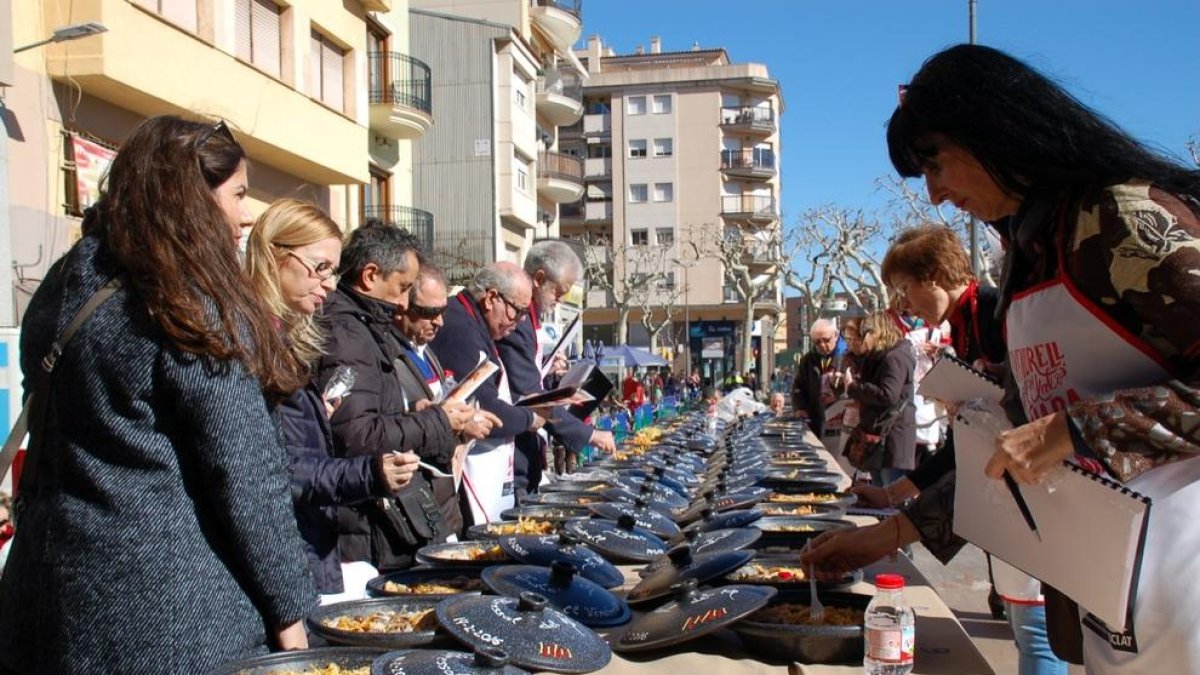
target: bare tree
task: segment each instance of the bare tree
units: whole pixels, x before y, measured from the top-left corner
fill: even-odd
[[[753,357],[751,335],[756,308],[765,302],[776,308],[780,301],[781,279],[790,264],[790,259],[785,255],[781,229],[777,226],[756,229],[733,226],[722,229],[714,225],[702,226],[700,239],[689,241],[696,259],[715,258],[722,263],[726,284],[737,294],[743,313],[741,339],[742,364],[740,370],[747,372],[753,368]],[[777,309],[771,314],[778,315]]]
[[[663,330],[672,325],[684,293],[684,287],[669,275],[664,275],[657,285],[651,287],[639,295],[640,316],[639,321],[648,334],[652,353],[658,349],[659,337]]]
[[[653,295],[653,289],[666,278],[667,247],[624,244],[612,245],[606,237],[590,237],[586,240],[584,265],[589,287],[603,291],[617,312],[617,345],[627,344],[629,318],[633,309],[643,305],[646,297]]]
[[[969,246],[971,220],[970,215],[955,208],[932,204],[925,193],[914,188],[911,182],[894,175],[878,178],[876,184],[889,195],[888,208],[883,219],[891,221],[892,235],[901,230],[926,224],[939,224],[952,228],[960,234],[960,238]],[[989,264],[984,264],[979,272],[980,279],[987,285],[996,285],[994,272]],[[985,262],[991,258],[991,241],[981,234],[979,238]],[[986,228],[984,223],[976,223],[977,227]]]
[[[463,252],[473,252],[472,241],[467,237],[462,237],[451,245],[445,246],[435,245],[429,252],[430,259],[441,268],[449,285],[465,285],[471,281],[477,271],[487,264],[475,256]]]
[[[885,240],[882,224],[859,211],[828,205],[807,211],[794,226],[786,246],[791,259],[805,261],[802,273],[790,267],[784,269],[784,280],[787,285],[801,292],[811,316],[816,316],[824,299],[832,294],[836,287],[844,291],[855,305],[868,312],[884,308],[888,302],[879,259]]]
[[[1198,167],[1200,167],[1200,141],[1195,135],[1184,144],[1189,154],[1193,163]]]

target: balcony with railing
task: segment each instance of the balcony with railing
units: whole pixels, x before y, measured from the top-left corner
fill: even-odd
[[[727,131],[740,133],[768,135],[776,131],[775,109],[763,107],[722,107],[721,112],[721,127]]]
[[[562,153],[549,151],[538,154],[538,193],[550,200],[560,204],[578,201],[582,197],[584,189],[583,178],[583,162],[580,158]]]
[[[559,70],[551,69],[538,78],[536,94],[536,111],[556,127],[565,127],[573,125],[581,119],[584,110],[582,101],[583,93],[582,80],[575,74]]]
[[[369,219],[376,219],[387,225],[391,225],[410,232],[420,240],[423,249],[428,252],[432,250],[434,238],[433,223],[433,214],[424,210],[406,206],[367,205],[363,207],[361,215],[363,222]]]
[[[743,178],[762,180],[770,179],[776,175],[776,162],[774,150],[767,148],[734,149],[721,150],[721,171],[727,175]]]
[[[427,64],[410,56],[394,52],[368,52],[370,120],[371,128],[387,138],[396,139],[416,139],[424,135],[432,124],[432,94],[431,71]]]
[[[742,221],[752,221],[756,223],[771,223],[779,218],[775,197],[768,195],[754,195],[729,195],[721,197],[721,215],[729,220]]]
[[[531,0],[531,18],[535,25],[553,41],[555,47],[562,50],[570,50],[580,37],[582,28],[582,0]]]

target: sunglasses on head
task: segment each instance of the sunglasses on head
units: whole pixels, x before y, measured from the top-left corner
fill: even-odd
[[[410,302],[408,306],[409,313],[418,318],[431,320],[439,317],[447,310],[447,305],[443,305],[438,307],[431,307],[423,306]]]
[[[195,146],[197,150],[203,146],[207,142],[216,134],[220,134],[232,143],[236,144],[236,140],[228,126],[224,120],[220,120],[213,126],[203,132],[197,139]]]

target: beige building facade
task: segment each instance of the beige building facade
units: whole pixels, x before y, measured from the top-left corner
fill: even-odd
[[[746,361],[739,347],[744,305],[726,279],[724,263],[714,254],[710,239],[720,236],[746,238],[749,265],[760,275],[771,271],[754,254],[756,240],[779,230],[781,90],[764,64],[732,63],[724,49],[663,51],[657,37],[640,53],[616,55],[595,35],[576,55],[586,64],[589,75],[584,91],[585,116],[578,126],[565,130],[559,146],[585,159],[585,200],[562,216],[563,235],[603,242],[612,282],[618,288],[627,276],[652,271],[638,268],[649,258],[667,274],[656,294],[663,298],[680,289],[673,326],[664,332],[658,346],[674,348],[677,368],[698,368],[714,381]],[[776,327],[773,317],[781,311],[781,286],[776,282],[763,300],[755,305],[753,329],[760,372],[770,373]],[[620,332],[613,294],[593,287],[588,296],[585,337],[613,344]],[[643,309],[632,309],[628,334],[630,344],[650,344],[647,334],[637,324]]]

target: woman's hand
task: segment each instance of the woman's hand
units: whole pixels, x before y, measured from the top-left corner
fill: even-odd
[[[1074,450],[1070,435],[1066,414],[1060,411],[1013,429],[1002,432],[997,436],[995,450],[985,469],[986,476],[995,479],[1000,479],[1006,469],[1017,482],[1024,484],[1038,484],[1049,471],[1071,456]]]
[[[818,579],[835,580],[852,571],[876,562],[900,547],[918,540],[917,532],[903,515],[896,515],[874,526],[826,532],[813,539],[801,556],[801,562],[804,568],[815,567],[814,574]]]
[[[864,484],[856,484],[849,488],[849,492],[858,497],[858,504],[870,508],[885,508],[891,506],[886,489],[882,487]]]
[[[298,621],[275,631],[273,636],[275,643],[279,650],[283,651],[308,649],[308,644],[307,635],[302,621]]]
[[[407,485],[411,480],[413,474],[418,468],[419,457],[411,451],[403,453],[391,452],[379,455],[379,463],[380,475],[384,481],[388,492],[394,494]]]

